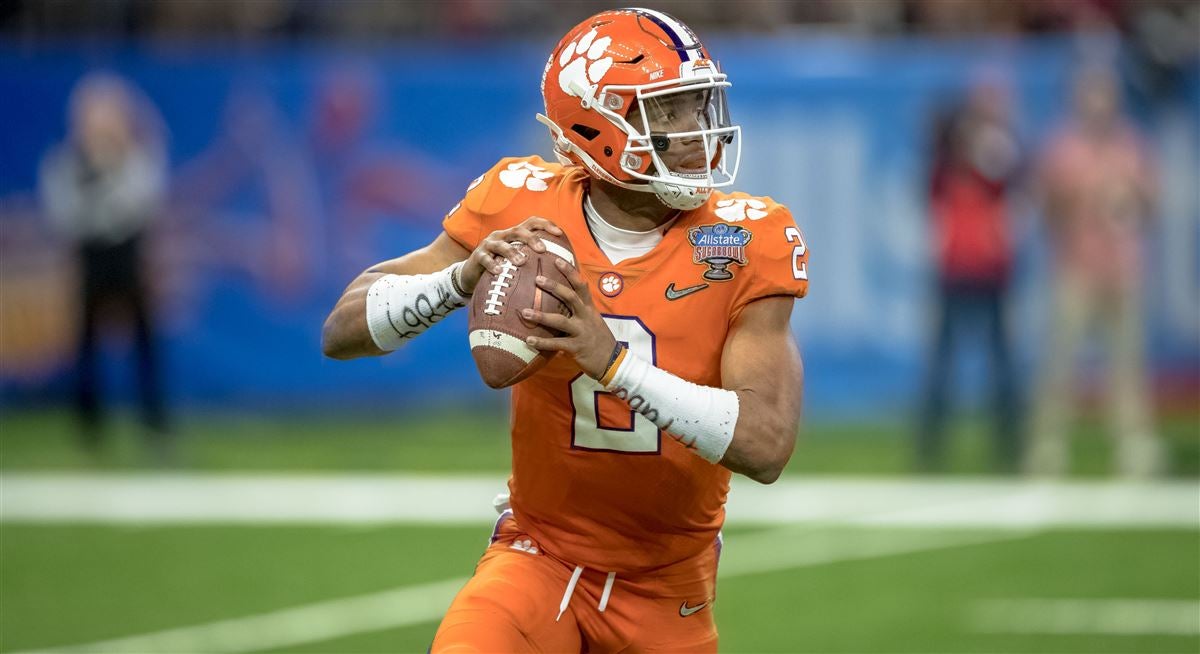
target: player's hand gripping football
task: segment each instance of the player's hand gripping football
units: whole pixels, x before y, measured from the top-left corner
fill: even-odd
[[[545,252],[545,247],[536,235],[536,231],[546,231],[552,234],[562,236],[562,230],[547,219],[534,216],[513,227],[493,232],[484,238],[464,262],[458,279],[462,291],[471,294],[485,270],[498,275],[501,271],[500,259],[506,258],[516,265],[522,265],[526,260],[526,255],[520,252],[513,243],[521,242],[539,253]]]
[[[570,308],[572,315],[568,317],[557,313],[548,313],[527,309],[522,310],[522,317],[563,333],[562,337],[550,338],[529,337],[525,340],[529,345],[540,350],[565,352],[570,355],[584,372],[597,380],[605,373],[616,345],[616,340],[599,312],[595,309],[588,286],[576,269],[562,259],[555,259],[555,265],[571,285],[565,285],[541,275],[536,280],[537,286],[557,297]]]

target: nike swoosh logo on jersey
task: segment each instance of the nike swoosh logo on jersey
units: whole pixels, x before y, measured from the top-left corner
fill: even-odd
[[[709,602],[707,600],[694,607],[689,607],[686,601],[682,602],[679,612],[681,617],[687,617],[701,610],[707,606]]]
[[[671,301],[679,299],[685,296],[705,289],[709,287],[709,284],[704,283],[678,290],[675,289],[675,283],[670,283],[665,291],[666,298]]]

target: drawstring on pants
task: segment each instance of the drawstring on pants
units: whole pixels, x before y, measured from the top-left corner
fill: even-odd
[[[570,598],[584,569],[583,566],[576,566],[573,572],[570,580],[567,586],[563,597],[560,603],[559,611],[556,618],[556,622],[560,620],[562,615],[568,606]]]
[[[598,607],[599,612],[604,612],[608,602],[615,579],[615,572],[609,572],[606,581]]]
[[[567,608],[572,595],[584,570],[583,566],[577,565],[574,570],[567,586],[560,604],[556,622],[560,621],[561,617]],[[604,588],[598,605],[598,609],[601,613],[605,611],[608,603],[615,580],[616,572],[609,572],[607,576]]]

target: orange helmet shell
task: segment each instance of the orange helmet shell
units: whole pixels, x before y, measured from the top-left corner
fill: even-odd
[[[555,47],[545,67],[542,84],[546,115],[562,132],[560,138],[568,139],[615,179],[624,182],[639,182],[621,166],[621,157],[625,157],[625,167],[644,174],[651,165],[650,157],[625,152],[628,134],[592,107],[597,103],[614,113],[625,117],[637,101],[635,87],[680,78],[683,63],[710,60],[709,54],[692,31],[682,23],[665,14],[644,9],[620,9],[599,13],[578,24]],[[556,144],[558,154],[572,163],[590,168],[574,151]],[[605,90],[613,86],[626,88]]]

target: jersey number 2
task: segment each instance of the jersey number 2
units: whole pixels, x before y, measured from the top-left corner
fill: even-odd
[[[803,260],[806,253],[806,246],[804,242],[803,237],[798,228],[794,227],[785,227],[785,238],[790,243],[796,243],[793,250],[792,261],[793,275],[795,280],[807,280],[807,275],[806,264]]]
[[[661,450],[661,434],[656,425],[633,411],[613,394],[609,393],[595,380],[582,373],[570,383],[571,400],[574,416],[571,446],[578,449],[640,454],[658,454]],[[637,317],[605,315],[604,320],[618,342],[626,344],[630,353],[656,364],[655,336]]]

